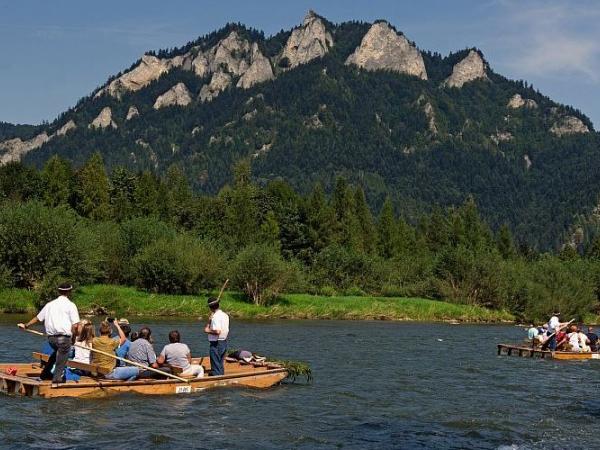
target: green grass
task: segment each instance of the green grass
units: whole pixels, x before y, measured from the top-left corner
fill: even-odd
[[[316,296],[304,294],[286,294],[271,306],[258,306],[245,302],[240,294],[235,292],[226,292],[222,299],[222,308],[233,317],[248,319],[302,319],[387,320],[489,322],[513,321],[514,317],[508,312],[417,298]],[[152,294],[129,287],[106,285],[92,285],[79,288],[75,293],[74,299],[81,313],[101,314],[106,313],[121,315],[199,317],[207,316],[206,295],[196,296]],[[6,289],[0,291],[0,312],[10,313],[19,312],[35,313],[35,294],[25,290]]]

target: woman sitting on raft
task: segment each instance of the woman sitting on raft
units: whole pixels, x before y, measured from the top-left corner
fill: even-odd
[[[116,367],[116,359],[111,357],[94,352],[91,362],[110,372],[105,375],[105,379],[118,380],[134,381],[138,376],[139,371],[136,367],[124,366]],[[93,339],[92,344],[93,348],[109,354],[114,354],[116,349],[126,341],[126,337],[118,323],[113,323],[119,335],[119,339],[111,338],[111,326],[109,322],[103,321],[100,325],[100,337]]]

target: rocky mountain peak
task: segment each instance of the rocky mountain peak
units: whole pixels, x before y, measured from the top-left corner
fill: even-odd
[[[184,83],[180,82],[174,86],[166,92],[158,97],[155,102],[153,106],[154,109],[159,109],[164,107],[173,106],[185,106],[189,104],[192,100],[191,94]]]
[[[250,43],[247,40],[241,39],[236,31],[232,31],[227,37],[219,42],[212,50],[210,65],[211,72],[215,72],[221,68],[235,75],[241,75],[248,69],[247,56],[251,47]]]
[[[112,119],[112,111],[110,107],[104,107],[95,119],[90,123],[89,128],[103,129],[108,127],[117,128],[116,123]]]
[[[139,112],[136,106],[133,105],[129,107],[126,117],[127,122],[128,121],[138,116],[139,116]]]
[[[462,87],[464,84],[477,79],[487,79],[486,70],[486,64],[480,54],[476,50],[471,50],[465,58],[456,64],[453,68],[452,74],[445,80],[444,85],[450,87]]]
[[[288,67],[292,68],[323,56],[327,53],[334,43],[332,35],[327,31],[324,23],[320,17],[313,11],[309,11],[303,22],[302,26],[293,30],[280,57],[281,60],[285,58],[289,61]]]
[[[533,109],[538,107],[537,103],[531,99],[524,99],[521,95],[517,93],[512,96],[507,105],[507,107],[512,109],[527,108]]]
[[[18,138],[10,139],[0,143],[0,152],[5,152],[0,155],[0,165],[2,165],[14,161],[19,161],[24,155],[30,151],[38,148],[51,139],[46,132],[44,132],[39,134],[31,139],[23,141],[22,139]]]
[[[210,101],[216,97],[220,92],[224,90],[231,85],[232,81],[231,75],[221,71],[219,71],[214,73],[209,84],[202,86],[199,96],[202,102]]]
[[[378,22],[373,24],[362,40],[360,46],[356,48],[355,52],[348,57],[346,61],[347,65],[353,64],[367,70],[389,70],[415,76],[425,80],[427,79],[427,75],[424,62],[421,53],[402,34],[398,34],[387,22]]]
[[[247,89],[257,83],[263,82],[274,78],[273,70],[269,59],[263,55],[259,48],[257,43],[253,43],[250,61],[250,66],[240,78],[237,83],[237,87]]]
[[[62,127],[57,130],[55,134],[57,136],[63,136],[65,135],[70,131],[78,127],[76,125],[73,120],[69,120],[69,121],[65,123]]]
[[[574,116],[563,116],[551,126],[550,132],[559,137],[566,135],[574,134],[589,133],[589,128],[584,124],[582,120]]]

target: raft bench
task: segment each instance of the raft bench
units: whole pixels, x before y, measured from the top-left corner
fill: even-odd
[[[66,365],[71,368],[83,370],[89,372],[92,376],[105,375],[111,372],[110,371],[95,364],[89,364],[78,362],[72,360],[68,360]],[[42,362],[47,363],[50,357],[51,356],[46,354],[37,352],[33,352],[33,358]]]

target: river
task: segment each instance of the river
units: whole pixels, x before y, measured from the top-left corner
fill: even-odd
[[[44,449],[95,448],[127,449],[134,448],[279,448],[536,449],[581,449],[599,447],[597,432],[600,415],[598,380],[600,361],[568,362],[496,356],[496,343],[523,339],[524,330],[513,326],[456,325],[411,323],[328,321],[232,321],[231,347],[248,349],[287,359],[304,360],[311,364],[314,374],[313,384],[286,384],[267,390],[219,389],[193,395],[154,397],[128,395],[99,400],[65,399],[46,400],[0,396],[0,448],[39,448]],[[22,333],[15,327],[16,317],[3,316],[0,320],[0,361],[28,361],[42,338]],[[201,324],[188,321],[151,321],[150,325],[159,351],[169,329],[178,329],[195,354],[205,353],[206,345],[201,332]]]

